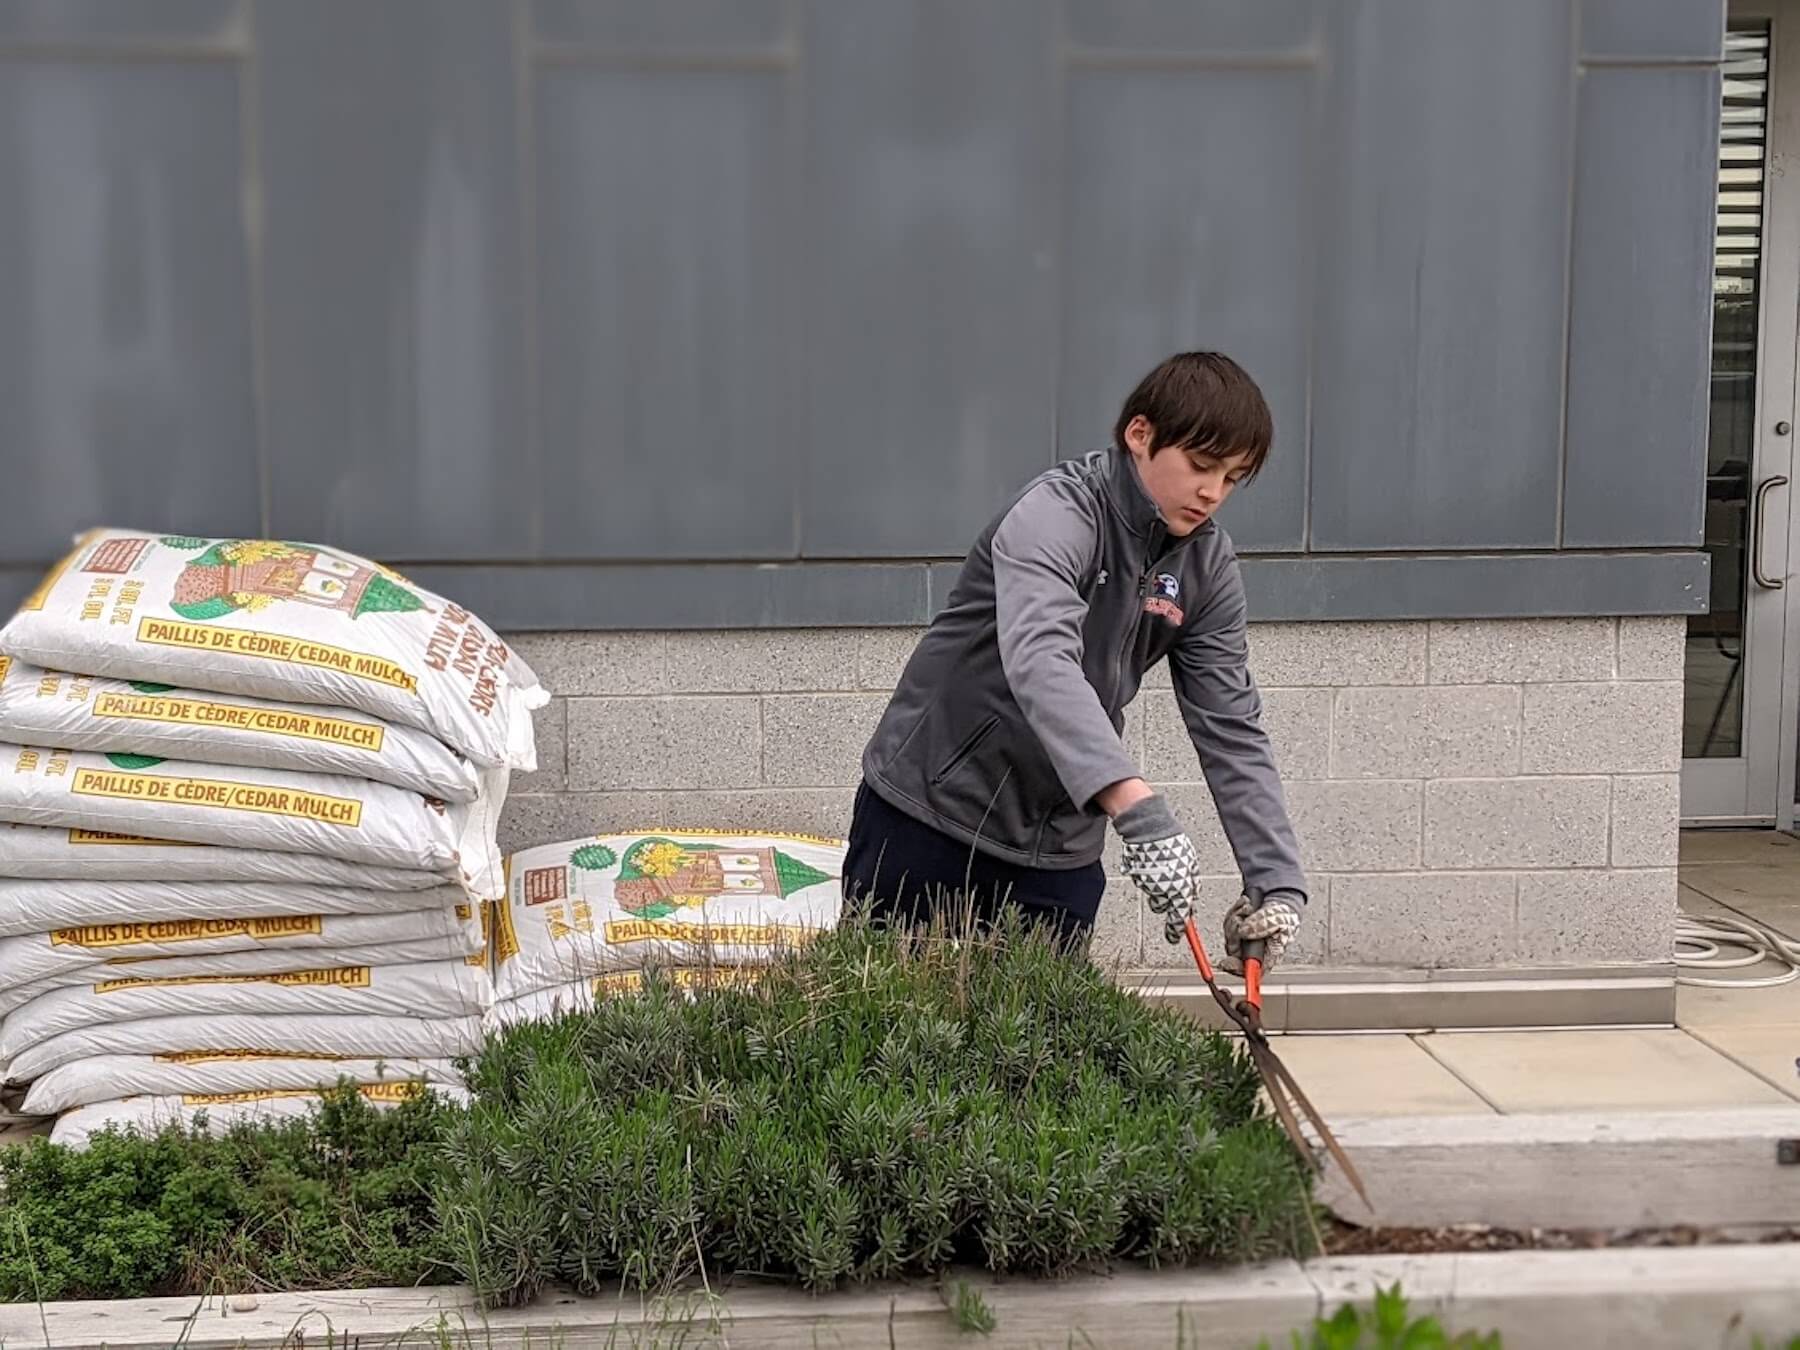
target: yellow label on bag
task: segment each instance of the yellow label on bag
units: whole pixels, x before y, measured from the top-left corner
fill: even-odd
[[[352,1057],[343,1055],[323,1052],[279,1051],[255,1049],[233,1049],[216,1051],[202,1050],[158,1053],[150,1057],[156,1062],[177,1065],[197,1065],[227,1062],[254,1062],[288,1060],[327,1062],[342,1062]]]
[[[379,753],[385,738],[385,729],[378,725],[305,713],[167,696],[109,692],[99,695],[92,708],[95,717],[243,731],[256,734],[312,741]]]
[[[732,987],[745,988],[754,986],[763,976],[763,970],[745,967],[721,967],[711,969],[679,968],[660,972],[660,977],[677,989],[716,989]],[[641,972],[629,971],[598,976],[593,979],[590,991],[597,996],[639,991],[644,987],[645,977]]]
[[[814,930],[799,925],[763,924],[713,924],[674,922],[663,920],[608,921],[604,927],[605,940],[610,944],[623,945],[658,940],[755,946],[772,946],[783,939],[796,943],[805,943],[818,935]]]
[[[88,925],[52,930],[49,934],[51,948],[72,947],[99,949],[161,943],[179,943],[220,938],[246,937],[257,941],[322,935],[324,924],[322,915],[149,921],[132,923]]]
[[[255,657],[283,663],[324,669],[411,692],[416,692],[417,677],[396,664],[374,655],[356,652],[313,641],[264,631],[231,629],[179,620],[146,617],[140,621],[137,638],[147,644]]]
[[[144,989],[195,986],[264,984],[287,987],[317,987],[368,988],[372,985],[370,968],[366,966],[329,969],[316,969],[252,975],[205,975],[152,978],[123,978],[96,983],[92,988],[95,995]]]
[[[151,847],[210,847],[210,845],[187,844],[179,841],[74,828],[67,831],[67,842],[72,846],[128,846]]]
[[[511,903],[503,900],[489,902],[493,908],[493,946],[497,964],[504,964],[519,955],[521,948],[513,922]]]
[[[77,771],[71,790],[78,795],[206,807],[221,810],[299,818],[351,829],[360,828],[362,803],[356,800],[259,785],[180,777],[83,768]]]
[[[296,1089],[271,1089],[209,1094],[182,1094],[182,1105],[197,1107],[245,1104],[284,1099],[313,1098],[323,1099],[325,1090],[300,1088]],[[364,1099],[374,1102],[400,1103],[417,1099],[425,1094],[424,1080],[410,1079],[384,1083],[359,1085],[356,1090]]]

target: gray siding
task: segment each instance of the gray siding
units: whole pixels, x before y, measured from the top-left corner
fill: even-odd
[[[191,533],[271,533],[343,545],[432,575],[509,627],[918,622],[942,596],[941,575],[1019,481],[1057,458],[1103,443],[1130,383],[1170,349],[1219,346],[1242,359],[1270,395],[1278,441],[1268,472],[1226,511],[1262,617],[1422,617],[1540,612],[1691,612],[1705,602],[1700,527],[1721,0],[366,0],[0,0],[0,604],[9,604],[78,527],[104,522]]]

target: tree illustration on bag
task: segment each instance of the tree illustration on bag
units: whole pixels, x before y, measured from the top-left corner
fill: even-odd
[[[398,574],[389,569],[306,545],[269,540],[220,540],[186,564],[175,585],[170,607],[183,618],[197,622],[216,620],[238,612],[259,613],[279,601],[297,602],[359,618],[367,614],[412,612],[429,608]],[[208,541],[180,540],[182,544],[204,544]],[[176,541],[166,538],[163,542],[176,547]]]
[[[805,888],[831,880],[831,876],[773,847],[737,848],[646,837],[626,850],[614,894],[619,906],[641,918],[661,918],[683,907],[700,906],[713,897],[759,897],[784,899]]]

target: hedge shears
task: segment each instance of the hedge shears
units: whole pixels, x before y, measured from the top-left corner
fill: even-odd
[[[1191,911],[1185,921],[1186,938],[1205,984],[1228,1018],[1243,1031],[1249,1053],[1284,1129],[1301,1156],[1318,1167],[1318,1161],[1295,1116],[1294,1103],[1304,1113],[1353,1188],[1372,1213],[1374,1207],[1357,1172],[1336,1139],[1274,1051],[1262,1025],[1261,983],[1265,942],[1247,939],[1242,944],[1246,994],[1236,1002],[1220,987]]]

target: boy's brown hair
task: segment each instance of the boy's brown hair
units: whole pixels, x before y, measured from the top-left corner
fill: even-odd
[[[1171,356],[1146,375],[1126,401],[1113,431],[1115,447],[1125,453],[1125,428],[1141,414],[1155,429],[1150,451],[1153,455],[1166,446],[1218,455],[1247,454],[1245,482],[1257,475],[1267,458],[1273,437],[1272,416],[1258,385],[1233,359],[1216,352],[1184,352]]]

